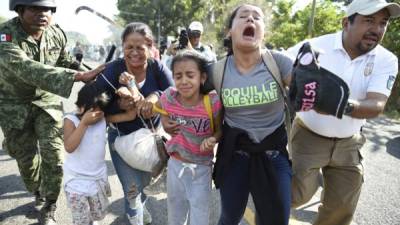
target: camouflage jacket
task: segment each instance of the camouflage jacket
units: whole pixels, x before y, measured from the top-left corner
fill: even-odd
[[[63,111],[60,96],[65,97],[69,97],[74,81],[74,76],[75,70],[69,69],[73,65],[73,61],[66,51],[66,37],[62,30],[56,25],[50,25],[43,33],[39,44],[23,30],[18,18],[17,17],[0,25],[0,125],[4,128],[13,128],[22,129],[33,104],[44,110],[56,120],[61,120]]]

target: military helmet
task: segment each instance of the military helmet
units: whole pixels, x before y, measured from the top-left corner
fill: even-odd
[[[56,5],[55,0],[9,0],[9,10],[13,11],[16,10],[17,6],[21,5],[24,6],[38,6],[51,8],[52,12],[55,12],[56,8]]]

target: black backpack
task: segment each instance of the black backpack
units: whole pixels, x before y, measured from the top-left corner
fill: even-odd
[[[292,79],[289,91],[289,97],[291,104],[296,112],[299,111],[308,111],[312,109],[317,110],[315,111],[332,115],[340,119],[342,118],[350,93],[349,88],[345,81],[336,75],[320,66],[317,59],[318,55],[312,48],[309,42],[305,42],[300,49],[295,62],[293,72]]]

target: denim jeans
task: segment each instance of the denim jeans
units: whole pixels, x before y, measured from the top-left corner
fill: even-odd
[[[150,183],[151,179],[151,174],[148,172],[141,171],[133,168],[126,164],[116,151],[114,149],[113,144],[118,134],[117,130],[110,127],[108,129],[108,140],[111,158],[118,177],[122,186],[124,194],[124,198],[125,210],[126,214],[130,217],[138,217],[139,224],[143,224],[143,209],[147,196],[143,193],[143,189]]]
[[[247,153],[241,151],[239,152],[235,152],[232,159],[230,171],[224,179],[224,184],[220,187],[221,205],[221,214],[218,225],[238,225],[244,214],[250,192],[249,181],[249,165],[250,159]],[[265,156],[271,160],[272,164],[275,169],[276,173],[278,188],[281,192],[281,198],[284,208],[285,224],[288,224],[290,212],[291,196],[291,179],[292,175],[291,168],[288,158],[283,154],[279,152],[266,152]],[[262,212],[265,214],[271,214],[271,212]],[[257,222],[257,224],[261,224]]]

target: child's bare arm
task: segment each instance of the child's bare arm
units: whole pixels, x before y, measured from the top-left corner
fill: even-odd
[[[123,87],[117,90],[117,94],[121,96],[131,96],[135,103],[138,101],[142,100],[144,98],[143,96],[140,92],[136,84],[135,77],[131,74],[127,72],[123,72],[119,77],[119,83],[125,85],[125,87]]]
[[[106,121],[109,123],[118,123],[122,122],[131,121],[135,119],[136,119],[137,115],[137,111],[135,107],[134,109],[128,110],[125,111],[125,112],[112,115],[110,115],[106,116]]]
[[[64,134],[64,147],[67,152],[70,153],[74,152],[77,147],[79,146],[88,126],[97,122],[103,118],[104,116],[103,112],[99,111],[94,112],[90,110],[84,114],[77,128],[71,120],[67,119],[64,119],[64,128],[63,126]]]
[[[173,137],[177,135],[178,134],[180,130],[180,126],[177,122],[173,120],[169,117],[167,112],[163,109],[161,104],[160,101],[155,102],[153,105],[152,113],[159,113],[161,118],[161,123],[163,127],[164,131]]]
[[[118,107],[123,110],[125,110],[123,112],[111,115],[107,115],[105,120],[109,123],[117,123],[135,120],[137,116],[137,109],[136,105],[131,98],[127,97],[120,97],[118,101]]]
[[[63,126],[64,134],[64,147],[67,152],[70,153],[74,152],[77,147],[78,147],[85,132],[87,128],[87,126],[81,123],[80,123],[77,128],[72,121],[68,119],[64,119],[64,128]]]
[[[135,102],[138,110],[138,114],[140,114],[144,118],[148,119],[154,116],[153,107],[159,100],[159,98],[158,94],[154,93],[151,93],[151,94],[141,100]]]
[[[212,151],[217,142],[217,141],[214,136],[210,136],[212,137],[205,138],[202,142],[200,146],[200,151]]]
[[[212,136],[207,138],[203,140],[200,146],[200,150],[203,151],[209,151],[213,150],[214,147],[219,141],[222,136],[222,123],[221,116],[222,111],[220,111],[217,115],[214,121],[214,132]]]

